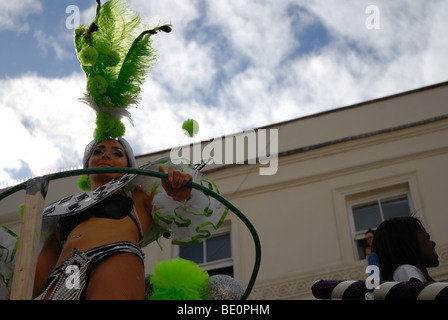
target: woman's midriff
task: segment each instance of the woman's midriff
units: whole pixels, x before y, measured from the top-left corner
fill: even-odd
[[[132,242],[138,246],[139,237],[139,233],[135,223],[128,217],[119,220],[115,219],[99,218],[93,217],[88,220],[80,224],[75,228],[74,228],[65,242],[57,263],[57,266],[71,257],[73,248],[75,248],[83,252],[85,252],[93,248],[112,243],[124,241]]]

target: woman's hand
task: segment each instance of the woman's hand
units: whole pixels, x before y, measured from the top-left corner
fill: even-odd
[[[192,188],[185,185],[192,180],[192,176],[190,174],[182,172],[178,170],[174,170],[173,167],[168,167],[168,179],[162,179],[162,185],[168,195],[172,197],[175,200],[180,202],[186,200],[190,198]],[[162,166],[158,166],[159,172],[165,172]]]

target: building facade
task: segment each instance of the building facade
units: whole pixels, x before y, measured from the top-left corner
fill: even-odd
[[[194,160],[211,156],[215,161],[203,169],[205,176],[214,180],[220,189],[220,193],[247,217],[256,230],[261,242],[261,261],[257,279],[249,299],[312,299],[311,286],[316,280],[325,279],[363,280],[367,278],[366,269],[364,233],[370,228],[375,228],[382,220],[399,215],[414,215],[420,219],[435,242],[440,262],[439,267],[428,270],[436,281],[448,281],[448,82],[260,128],[183,147],[177,154]],[[253,238],[247,227],[238,216],[231,212],[216,236],[194,247],[171,246],[169,239],[161,239],[160,245],[153,243],[145,248],[146,270],[150,274],[156,262],[180,256],[193,259],[212,274],[221,273],[230,274],[245,287],[249,283],[255,263],[255,247]],[[23,201],[24,194],[20,192],[2,201],[0,223],[19,232],[18,207]],[[77,193],[75,177],[51,182],[47,199],[49,203],[69,194]],[[172,155],[173,150],[164,150],[156,153],[141,155],[136,158],[139,165],[159,157]]]

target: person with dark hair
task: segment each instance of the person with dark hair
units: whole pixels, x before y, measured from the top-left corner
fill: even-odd
[[[430,236],[418,218],[412,217],[397,217],[382,222],[375,231],[375,235],[372,246],[372,251],[377,254],[382,279],[386,281],[418,281],[427,282],[434,281],[428,274],[427,268],[436,267],[439,265],[438,255],[435,251],[435,242],[430,239]]]
[[[375,232],[373,229],[369,228],[365,233],[365,238],[367,245],[365,248],[365,256],[366,256],[372,252],[372,245]]]

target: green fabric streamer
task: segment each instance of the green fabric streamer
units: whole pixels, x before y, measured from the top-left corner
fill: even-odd
[[[20,208],[19,211],[19,218],[21,219],[23,218],[24,208],[24,204],[21,204],[19,208]]]
[[[10,235],[16,239],[16,240],[15,244],[13,248],[7,248],[0,244],[0,263],[9,264],[14,263],[19,243],[19,236],[14,232],[10,229],[5,226],[1,227]],[[8,274],[4,274],[0,272],[0,278],[3,282],[8,289],[10,285],[10,280],[12,279],[14,272],[15,271],[13,271]]]

